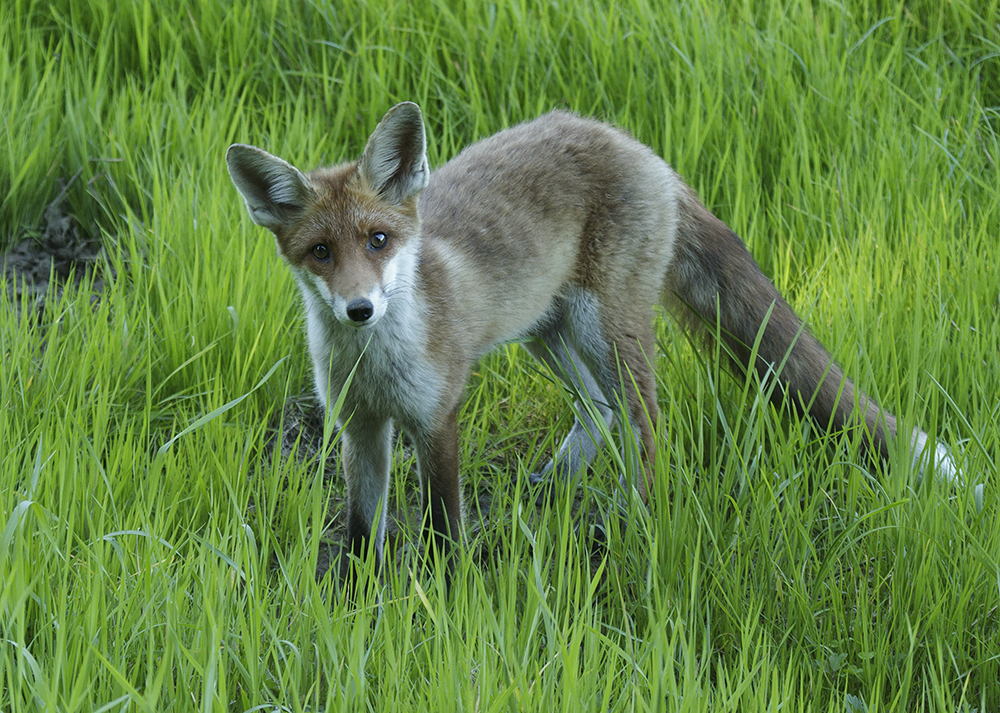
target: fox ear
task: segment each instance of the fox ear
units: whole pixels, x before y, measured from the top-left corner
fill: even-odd
[[[249,214],[254,222],[276,232],[301,215],[315,197],[315,192],[308,180],[298,169],[283,160],[255,147],[242,144],[234,144],[227,150],[226,159],[231,179],[244,198]]]
[[[420,192],[428,184],[429,170],[426,155],[425,129],[419,107],[410,101],[396,105],[387,112],[370,137],[358,165],[359,175],[386,199],[398,204]]]

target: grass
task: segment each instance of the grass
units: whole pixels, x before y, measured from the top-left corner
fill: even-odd
[[[40,319],[20,319],[5,290],[0,312],[0,710],[666,710],[983,711],[1000,709],[1000,522],[995,487],[1000,449],[1000,113],[1000,5],[996,2],[709,3],[440,2],[134,3],[11,0],[1,17],[0,250],[40,234],[45,208],[71,179],[63,206],[88,236],[102,239],[117,277],[93,303],[87,285],[51,293]],[[355,156],[384,110],[405,98],[420,102],[428,121],[431,163],[438,166],[469,142],[558,106],[622,125],[669,160],[747,243],[764,269],[864,389],[954,447],[971,486],[949,490],[926,479],[917,486],[900,452],[884,471],[868,472],[851,441],[770,407],[755,384],[732,378],[668,324],[662,325],[661,407],[666,425],[651,502],[595,556],[566,502],[540,513],[507,484],[537,464],[570,424],[565,396],[513,346],[482,361],[469,385],[461,445],[470,525],[450,596],[431,578],[410,578],[403,555],[379,607],[372,593],[352,603],[313,578],[328,518],[328,488],[342,495],[339,476],[302,459],[273,457],[265,444],[285,402],[311,388],[294,286],[263,231],[251,225],[223,167],[224,150],[233,141],[253,142],[305,168]],[[618,479],[613,451],[597,461],[582,493],[584,511],[603,511]],[[405,512],[415,491],[412,463],[399,452],[393,505]],[[474,504],[482,493],[493,494],[493,510],[481,523]]]

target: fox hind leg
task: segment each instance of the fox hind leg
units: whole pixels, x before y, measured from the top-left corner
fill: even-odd
[[[596,412],[610,428],[622,403],[630,428],[621,428],[621,433],[634,433],[637,441],[635,451],[640,457],[633,470],[639,474],[635,485],[644,502],[648,499],[648,487],[652,474],[649,462],[654,452],[654,426],[658,417],[655,376],[650,361],[653,355],[652,309],[630,304],[619,309],[615,303],[605,304],[588,290],[578,290],[569,295],[557,325],[537,335],[539,340],[525,345],[529,352],[593,404],[593,410],[578,402],[577,417],[571,430],[560,446],[555,459],[546,466],[540,476],[532,476],[532,482],[549,482],[553,473],[563,481],[576,474],[591,461],[603,443],[602,430],[598,428],[592,414]],[[614,317],[623,314],[629,316],[625,321]]]
[[[655,376],[651,364],[655,354],[653,347],[654,341],[651,325],[645,325],[640,334],[629,334],[615,330],[611,334],[614,353],[611,360],[615,370],[610,375],[618,394],[623,391],[629,422],[638,443],[636,449],[640,462],[639,467],[635,468],[636,480],[635,485],[643,502],[647,502],[649,489],[653,476],[653,461],[655,457],[655,426],[659,417]],[[609,377],[606,369],[601,371],[607,381]]]
[[[573,425],[559,447],[554,458],[547,463],[540,474],[531,474],[531,482],[535,484],[570,481],[593,460],[604,441],[603,432],[593,417],[598,415],[609,429],[614,420],[614,413],[607,401],[602,390],[590,372],[586,364],[569,341],[569,336],[566,331],[556,329],[543,334],[536,341],[524,343],[525,347],[537,360],[545,365],[583,399],[589,400],[588,405],[577,399],[575,407],[576,416]]]
[[[622,427],[621,433],[634,433],[637,442],[635,452],[641,461],[635,465],[636,480],[634,484],[644,502],[648,501],[648,492],[652,477],[652,462],[655,452],[655,425],[658,419],[655,376],[651,362],[655,355],[652,308],[639,306],[636,302],[619,306],[610,301],[598,302],[592,306],[599,310],[599,317],[579,320],[573,325],[574,343],[603,392],[613,397],[612,405],[624,404],[629,428]]]

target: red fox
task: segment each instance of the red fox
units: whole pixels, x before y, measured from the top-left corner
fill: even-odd
[[[860,426],[864,449],[875,459],[887,459],[897,430],[897,419],[856,388],[759,269],[739,237],[708,211],[665,161],[647,147],[609,125],[559,110],[503,131],[469,147],[432,174],[428,166],[424,123],[418,105],[406,102],[392,108],[373,131],[359,160],[306,173],[256,147],[234,143],[226,155],[229,172],[254,222],[271,230],[302,292],[316,389],[321,402],[340,393],[353,369],[343,408],[343,461],[348,493],[348,546],[359,555],[371,544],[381,563],[394,426],[409,432],[417,456],[424,512],[429,514],[428,545],[446,550],[461,527],[457,411],[472,364],[497,344],[517,341],[594,406],[579,409],[575,424],[538,480],[577,473],[597,454],[601,432],[592,417],[613,424],[619,403],[638,437],[644,475],[633,485],[645,501],[653,472],[646,460],[654,451],[654,428],[658,415],[655,377],[650,364],[654,351],[654,306],[661,302],[690,326],[718,334],[741,367],[766,375],[777,370],[784,389],[777,392],[824,427]],[[916,466],[932,461],[939,478],[957,480],[958,468],[944,444],[927,455],[928,435],[916,428],[910,443]],[[764,325],[754,363],[751,349]]]

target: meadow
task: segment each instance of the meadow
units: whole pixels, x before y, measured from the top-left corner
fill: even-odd
[[[6,269],[0,294],[0,711],[122,711],[948,711],[1000,711],[1000,521],[997,497],[1000,418],[1000,8],[998,0],[660,2],[577,0],[194,1],[6,0],[0,20],[0,253],[24,245],[50,250],[57,226],[96,256],[73,263],[73,280],[49,280],[44,294],[16,298],[17,271]],[[588,522],[613,508],[622,458],[608,447],[576,490],[540,509],[522,484],[572,424],[571,397],[514,345],[478,364],[460,418],[468,525],[451,592],[417,566],[416,473],[406,442],[397,444],[391,506],[400,524],[383,584],[346,598],[321,570],[339,530],[343,496],[332,424],[304,427],[315,415],[297,291],[267,232],[251,223],[224,167],[229,143],[253,143],[304,168],[355,158],[384,110],[404,99],[420,103],[427,123],[431,166],[440,165],[474,140],[557,107],[608,120],[655,148],[745,241],[763,269],[860,386],[904,419],[952,446],[966,481],[955,487],[915,477],[903,439],[885,467],[868,465],[854,440],[769,404],[766,383],[728,372],[719,356],[662,320],[657,368],[664,421],[649,508],[629,501],[624,531],[612,519],[606,544],[590,539]]]

